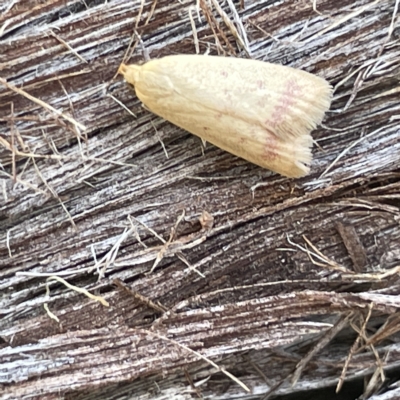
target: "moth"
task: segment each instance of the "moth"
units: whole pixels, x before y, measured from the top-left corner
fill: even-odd
[[[212,56],[190,55],[173,55],[150,61],[142,65],[129,65],[121,64],[119,71],[128,83],[133,84],[137,96],[148,109],[159,116],[217,146],[262,167],[266,168],[288,177],[300,177],[308,174],[311,161],[312,138],[310,133],[323,119],[325,112],[329,109],[332,95],[332,88],[326,80],[312,74],[293,68],[255,60]]]

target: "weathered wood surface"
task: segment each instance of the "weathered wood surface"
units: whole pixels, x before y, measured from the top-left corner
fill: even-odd
[[[320,128],[312,133],[316,141],[311,174],[301,180],[288,180],[208,145],[203,151],[199,140],[144,110],[129,87],[115,74],[136,29],[152,58],[179,53],[196,53],[189,13],[195,22],[200,51],[247,57],[212,4],[201,0],[198,19],[195,1],[145,1],[142,12],[140,1],[7,0],[0,3],[0,163],[0,291],[1,297],[0,398],[5,399],[55,398],[94,399],[108,398],[131,399],[261,399],[272,389],[277,396],[328,387],[332,397],[350,349],[354,350],[346,371],[342,395],[379,399],[394,398],[397,388],[378,394],[384,375],[396,374],[400,367],[399,309],[400,207],[399,72],[400,54],[398,0],[327,0],[307,1],[244,1],[245,9],[233,2],[246,31],[251,57],[304,69],[328,79],[336,88],[332,107]],[[50,284],[50,296],[46,296],[46,278],[55,275],[108,301],[109,308],[53,280]],[[85,130],[28,99],[18,88],[86,126]],[[208,12],[217,20],[230,45],[218,33],[219,45],[204,15]],[[250,395],[220,369],[226,369],[251,390]],[[134,50],[129,62],[140,62],[143,58],[140,45]],[[234,18],[228,2],[218,2],[233,22]],[[313,357],[303,367],[297,363],[314,349]],[[137,114],[134,119],[113,97]],[[198,220],[210,214],[213,224]],[[59,322],[43,309],[46,303]],[[157,258],[156,270],[147,275]],[[370,386],[361,387],[362,377]],[[175,228],[184,210],[185,216]]]

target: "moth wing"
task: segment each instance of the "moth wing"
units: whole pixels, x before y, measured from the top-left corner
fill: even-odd
[[[298,177],[306,175],[309,171],[309,165],[311,161],[311,148],[312,140],[310,135],[303,135],[293,138],[289,141],[277,137],[260,126],[251,124],[246,121],[208,109],[198,105],[195,110],[184,109],[185,102],[181,102],[181,110],[171,114],[170,109],[157,109],[157,114],[184,129],[229,152],[260,166],[289,177]]]
[[[124,73],[126,79],[135,85],[137,95],[147,107],[155,113],[186,130],[203,138],[219,147],[261,166],[291,177],[299,177],[308,173],[311,154],[312,139],[309,133],[322,119],[325,111],[330,107],[331,88],[325,80],[302,71],[258,61],[207,56],[170,56],[148,62],[140,67],[135,66],[135,77],[131,79]]]
[[[329,109],[332,92],[331,86],[323,79],[303,71],[287,67],[254,60],[207,56],[188,56],[183,55],[165,57],[161,59],[148,62],[142,67],[143,71],[168,78],[170,87],[174,87],[174,93],[183,97],[193,104],[197,103],[226,115],[232,115],[264,128],[282,139],[292,139],[297,136],[307,134],[321,122],[325,112]]]

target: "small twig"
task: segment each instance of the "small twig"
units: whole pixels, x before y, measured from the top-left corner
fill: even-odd
[[[157,4],[157,0],[153,0],[153,2],[148,16],[144,24],[145,27],[149,22],[153,15]]]
[[[116,241],[108,252],[98,261],[95,260],[95,265],[91,269],[95,268],[98,272],[99,280],[103,278],[108,267],[113,264],[118,254],[119,249],[121,245],[132,232],[132,229],[128,229],[126,228]],[[100,268],[103,264],[103,266],[100,270]]]
[[[321,283],[320,279],[306,279],[302,280],[285,280],[270,282],[262,283],[258,283],[250,285],[236,286],[231,287],[217,290],[205,293],[206,294],[195,295],[180,302],[173,307],[170,312],[176,311],[186,307],[190,304],[197,304],[198,302],[205,301],[210,298],[211,299],[215,298],[216,295],[224,293],[230,293],[238,291],[243,290],[272,287],[273,286],[283,286],[291,284],[297,285],[302,284],[314,284]],[[343,280],[332,280],[328,282],[332,283],[343,283]]]
[[[9,258],[13,258],[13,257],[10,246],[10,233],[12,228],[7,230],[6,239],[6,245],[8,250],[9,256]]]
[[[137,241],[145,248],[147,248],[147,245],[141,241],[141,239],[136,225],[133,224],[132,218],[129,214],[128,219],[129,221],[131,226],[131,230]]]
[[[350,13],[345,16],[341,18],[340,18],[324,29],[323,29],[315,34],[306,39],[300,42],[305,43],[307,43],[335,28],[347,21],[363,13],[363,12],[379,3],[382,0],[375,0],[374,2],[366,4],[365,6],[361,7],[355,11]]]
[[[244,42],[237,29],[223,9],[220,6],[217,0],[211,0],[212,3],[217,11],[236,40],[240,48],[242,48],[246,53],[249,58],[251,58],[249,53]],[[221,29],[220,31],[221,35],[224,37],[226,44],[230,47],[233,52],[233,54],[235,53],[233,48],[231,48],[229,41],[225,36],[222,31]]]
[[[51,276],[46,279],[47,283],[46,284],[46,294],[48,297],[50,293],[49,282],[53,280],[57,281],[63,284],[70,289],[79,293],[83,294],[89,298],[96,301],[101,303],[104,306],[109,307],[109,304],[103,297],[94,295],[92,294],[87,290],[83,288],[80,288],[67,282],[67,281],[60,277],[55,275],[54,275],[52,276]]]
[[[88,157],[81,155],[77,156],[71,155],[61,155],[55,154],[49,155],[29,153],[27,152],[22,152],[18,150],[15,150],[16,157],[17,156],[39,159],[44,159],[63,160],[61,161],[70,160],[82,160],[83,162],[90,161],[121,166],[133,167],[136,165],[106,159],[97,157]],[[0,144],[10,151],[12,151],[12,148],[8,142],[4,139],[0,137]]]
[[[189,267],[190,270],[195,272],[203,278],[205,278],[204,274],[203,274],[190,264],[182,252],[182,250],[193,247],[201,243],[206,240],[206,236],[204,235],[196,240],[193,240],[185,245],[179,239],[175,242],[173,242],[175,235],[177,229],[179,224],[183,219],[185,214],[184,209],[182,213],[178,219],[175,225],[171,230],[170,235],[168,241],[165,240],[152,229],[134,217],[130,216],[130,218],[137,222],[158,239],[164,244],[158,252],[152,267],[148,274],[152,273],[159,263],[160,263],[169,247],[176,242],[178,248],[174,252],[175,256],[176,256]],[[139,237],[139,242],[142,243]]]
[[[386,126],[381,127],[370,133],[353,142],[353,143],[342,151],[335,159],[325,170],[319,177],[318,179],[320,179],[326,175],[338,161],[354,147],[366,139],[371,137],[379,133],[383,130],[388,128],[387,124]]]
[[[383,52],[386,45],[389,41],[394,30],[395,22],[399,7],[400,0],[395,0],[395,3],[393,12],[391,22],[389,26],[388,33],[387,37],[381,47],[378,53],[376,63],[373,69],[374,69],[380,58]]]
[[[334,261],[325,256],[322,252],[319,251],[305,235],[302,235],[303,238],[306,243],[315,251],[317,255],[329,265],[340,271],[345,272],[349,272],[348,269],[338,264]]]
[[[130,58],[134,51],[138,43],[138,41],[133,45],[134,39],[136,36],[136,30],[134,29],[133,33],[132,33],[126,50],[122,58],[122,60],[121,64],[126,64]],[[114,81],[119,74],[119,69],[118,69],[112,78],[111,81]]]
[[[166,243],[166,241],[151,228],[147,226],[147,225],[136,218],[132,216],[129,216],[130,219],[132,220],[132,219],[143,227],[149,232],[163,243]]]
[[[337,322],[321,336],[317,343],[313,347],[301,360],[296,366],[296,368],[292,376],[291,381],[292,387],[296,384],[306,366],[314,356],[328,344],[348,323],[349,315],[341,315]]]
[[[320,15],[322,15],[322,13],[317,10],[317,0],[312,0],[312,5],[313,11]]]
[[[205,356],[187,346],[180,343],[172,339],[166,337],[153,331],[144,330],[142,331],[146,334],[152,335],[160,339],[175,345],[200,358],[224,374],[231,379],[248,392],[250,392],[250,390],[245,384],[232,374],[221,367]]]
[[[52,36],[61,43],[69,50],[80,60],[85,63],[88,64],[89,62],[84,58],[75,50],[65,41],[60,37],[50,30],[50,35]]]
[[[334,86],[333,93],[335,93],[339,87],[340,87],[355,75],[367,67],[375,63],[377,61],[375,60],[368,60],[359,67],[347,75],[340,81]],[[350,127],[346,127],[347,130]]]
[[[244,50],[249,57],[250,59],[251,57],[251,51],[249,42],[246,31],[237,11],[235,6],[232,0],[227,0],[228,4],[233,16],[233,18],[238,27],[241,34],[241,38],[243,42],[244,48]]]
[[[158,312],[163,313],[167,311],[169,310],[165,307],[154,302],[150,299],[132,290],[125,285],[119,278],[113,280],[113,283],[121,289],[140,302]]]
[[[205,278],[205,275],[199,271],[189,262],[181,251],[177,252],[175,254],[190,270],[195,272],[200,276],[203,278]]]
[[[140,6],[139,10],[138,15],[136,18],[135,26],[135,30],[137,30],[143,11],[145,0],[141,0]]]
[[[89,69],[82,69],[82,70],[65,74],[59,75],[45,79],[39,81],[35,83],[24,85],[25,90],[34,88],[39,87],[47,83],[55,81],[59,81],[63,79],[81,75],[90,73],[93,71]],[[7,96],[11,93],[9,91],[5,91],[1,93],[0,94],[0,98],[5,97],[3,96]],[[20,117],[21,120],[35,120],[31,118],[33,117]]]
[[[356,97],[364,81],[366,73],[371,66],[369,66],[366,71],[360,71],[354,83],[352,92],[347,102],[343,108],[343,112],[347,110],[350,106]]]
[[[88,129],[84,125],[76,121],[75,119],[68,116],[41,100],[29,94],[23,90],[9,83],[4,79],[0,77],[0,82],[9,89],[23,96],[42,107],[50,112],[55,114],[63,118],[69,122],[83,130]]]
[[[349,352],[342,370],[336,389],[336,393],[338,393],[341,389],[343,385],[349,364],[353,355],[354,355],[356,351],[363,334],[366,328],[368,322],[372,313],[373,305],[373,303],[370,303],[368,312],[367,317],[366,317],[359,333]]]
[[[12,155],[12,162],[11,160],[12,168],[13,184],[15,184],[17,175],[16,172],[16,154],[15,150],[16,146],[14,141],[15,135],[15,130],[16,128],[15,123],[13,119],[14,115],[14,104],[15,103],[11,102],[11,122],[10,120],[11,129],[10,127],[11,133],[11,142],[10,146]]]
[[[264,372],[257,364],[252,361],[249,355],[246,355],[245,358],[246,360],[254,369],[262,378],[264,381],[268,386],[272,386],[273,382],[269,379],[268,379]]]
[[[193,36],[196,54],[199,54],[200,52],[199,44],[196,26],[195,22],[192,15],[192,8],[189,8],[188,12],[189,18],[191,25]]]
[[[48,193],[45,191],[40,189],[21,179],[17,177],[16,178],[16,182],[21,184],[32,190],[36,193],[39,193],[43,195],[47,195]],[[0,171],[0,174],[6,176],[11,179],[13,178],[12,175],[11,175],[4,171]]]
[[[390,336],[394,335],[400,331],[400,314],[396,313],[389,316],[383,325],[370,337],[366,340],[365,347],[375,343],[382,341]]]
[[[291,241],[288,235],[287,238],[288,243],[295,247],[299,248],[299,249],[308,255],[312,263],[319,266],[327,268],[327,267],[331,267],[332,269],[337,271],[349,273],[349,271],[344,267],[331,260],[325,256],[309,241],[305,235],[303,235],[303,238],[306,242],[315,252],[315,253],[310,252],[308,249],[298,244]],[[324,264],[318,263],[313,260],[310,256],[311,254],[315,257],[319,259],[324,262]]]
[[[45,186],[50,192],[53,196],[58,201],[65,212],[68,218],[75,230],[77,230],[77,227],[69,211],[61,199],[58,194],[49,184],[42,174],[36,163],[34,158],[32,158],[32,161],[35,169],[39,177],[42,181]]]
[[[236,54],[233,48],[230,44],[224,33],[220,28],[218,22],[215,18],[209,5],[205,0],[200,0],[199,4],[208,23],[213,33],[215,39],[215,43],[220,53],[227,54],[223,47],[216,31],[216,28],[219,33],[229,48],[232,54]]]
[[[119,100],[112,95],[108,93],[107,96],[111,98],[118,104],[123,108],[131,115],[135,118],[137,118],[137,116],[126,106]]]
[[[81,138],[83,140],[86,145],[86,148],[88,148],[88,140],[87,135],[82,136],[80,131],[78,127],[75,127],[74,132],[76,136],[80,152],[83,156],[84,152],[82,148]],[[64,85],[60,79],[59,81],[58,81],[69,103],[71,115],[75,115],[73,114],[75,113],[73,103]],[[46,137],[46,136],[43,129],[42,131],[44,136]]]
[[[83,294],[89,298],[98,302],[107,307],[109,307],[109,303],[103,298],[92,294],[88,291],[86,289],[80,288],[69,283],[61,277],[53,275],[46,279],[46,296],[49,297],[50,295],[50,289],[49,284],[51,280],[59,282],[63,284],[70,289],[79,293]],[[59,322],[58,316],[56,316],[49,310],[47,302],[43,304],[46,312],[50,318],[55,320]]]
[[[203,399],[203,397],[199,388],[195,386],[193,380],[190,375],[186,368],[184,370],[185,376],[190,385],[192,389],[197,395],[199,399]]]
[[[145,62],[150,61],[150,57],[149,53],[147,49],[144,45],[144,43],[140,34],[139,34],[136,29],[134,32],[137,38],[137,41],[134,47],[136,47],[137,43],[139,43],[141,47],[143,53],[143,57],[145,61]],[[131,53],[132,55],[133,50],[133,48]]]
[[[171,244],[175,237],[176,231],[180,223],[184,217],[185,215],[185,210],[183,210],[182,214],[179,216],[176,222],[174,227],[172,227],[168,241],[164,241],[164,245],[161,249],[157,255],[157,256],[150,271],[149,270],[149,274],[152,273],[157,266],[161,261],[163,259],[164,255],[168,248],[170,244]]]
[[[39,278],[46,277],[50,277],[54,275],[54,272],[46,273],[36,272],[32,272],[18,271],[14,274],[17,276],[34,277],[41,277]],[[59,271],[57,272],[57,276],[65,276],[70,277],[70,276],[82,273],[86,273],[86,272],[90,271],[91,267],[84,267],[86,268],[75,269],[71,269],[67,271]]]
[[[160,135],[159,134],[157,129],[152,120],[150,120],[151,124],[153,127],[156,133],[156,135],[162,147],[164,152],[167,159],[169,159],[169,156],[167,150],[163,141]]]

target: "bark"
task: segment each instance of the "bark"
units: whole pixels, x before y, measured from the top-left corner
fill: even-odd
[[[267,395],[315,398],[354,398],[395,399],[400,365],[400,284],[400,213],[399,66],[400,56],[398,0],[245,1],[218,2],[226,17],[213,2],[177,1],[142,1],[7,0],[0,4],[0,315],[0,399],[263,399]],[[208,144],[204,150],[199,139],[144,110],[130,87],[114,74],[125,56],[132,63],[170,54],[195,54],[197,42],[200,53],[252,58],[288,65],[322,76],[335,86],[334,102],[321,127],[312,133],[316,143],[311,173],[306,178],[289,180],[247,162]],[[338,397],[334,393],[337,382],[345,382]],[[88,297],[75,288],[84,289],[96,297]],[[246,32],[241,34],[235,11]]]

